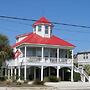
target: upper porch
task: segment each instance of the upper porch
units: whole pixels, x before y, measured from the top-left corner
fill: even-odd
[[[26,64],[30,64],[28,63],[32,64],[30,63],[35,64],[47,64],[45,65],[49,64],[53,64],[51,65],[56,64],[68,64],[68,65],[72,64],[73,53],[72,52],[73,50],[69,48],[65,48],[64,46],[64,48],[56,47],[46,47],[38,46],[40,47],[32,46],[27,45],[29,46],[24,45],[26,46],[19,47],[18,49],[21,53],[21,54],[16,60],[19,65],[21,63]]]

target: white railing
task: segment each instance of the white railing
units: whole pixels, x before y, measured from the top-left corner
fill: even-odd
[[[87,79],[90,83],[90,78],[88,74],[82,69],[84,68],[79,68],[75,66],[74,67],[74,71],[78,71],[81,75],[81,81],[85,81],[83,79],[85,75],[85,79],[86,77]],[[84,75],[84,76],[83,77],[83,75]]]
[[[29,62],[41,62],[42,60],[42,58],[40,57],[28,57],[27,60]]]
[[[57,63],[70,64],[72,59],[62,58],[58,58],[58,59],[53,57],[47,58],[49,57],[45,57],[44,56],[43,61],[41,57],[28,57],[27,60],[29,62],[42,62],[53,63]]]

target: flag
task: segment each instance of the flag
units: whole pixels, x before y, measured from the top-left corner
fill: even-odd
[[[18,58],[18,57],[21,53],[18,49],[14,54],[14,59]]]

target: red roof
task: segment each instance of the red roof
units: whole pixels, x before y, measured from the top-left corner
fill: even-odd
[[[41,44],[52,45],[65,46],[69,46],[73,47],[75,46],[69,43],[70,42],[64,41],[64,40],[57,37],[53,35],[49,38],[45,38],[38,35],[34,33],[30,33],[28,36],[19,42],[18,42],[14,45],[12,46],[15,47],[16,47],[22,44],[39,44],[37,45]]]
[[[24,34],[22,34],[15,37],[17,38],[24,37],[29,35],[31,33],[26,33]]]
[[[53,25],[49,20],[44,17],[41,17],[40,19],[36,21],[33,25],[34,26],[41,24],[47,24],[53,26]]]

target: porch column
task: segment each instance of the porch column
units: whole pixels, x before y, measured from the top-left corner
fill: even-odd
[[[57,78],[59,78],[59,66],[57,66]]]
[[[26,49],[27,49],[25,45],[25,62],[26,60]]]
[[[48,58],[49,56],[49,62],[50,60],[50,47],[49,49],[49,53]]]
[[[24,80],[26,80],[26,64],[24,67]]]
[[[36,80],[36,67],[34,67],[34,80]]]
[[[57,62],[59,62],[59,48],[57,48]]]
[[[5,77],[7,77],[7,68],[5,68]]]
[[[41,81],[43,81],[43,66],[41,66]]]
[[[42,63],[44,60],[44,47],[42,47]]]
[[[11,69],[11,78],[12,80],[13,71],[12,66]]]
[[[72,63],[71,70],[71,80],[73,83],[73,49],[72,51],[72,61],[71,65]]]
[[[10,79],[10,69],[8,69],[8,79]]]
[[[16,68],[15,66],[14,72],[15,76],[15,81],[16,79]]]
[[[69,57],[69,50],[67,48],[67,60]]]
[[[27,47],[25,45],[25,61],[24,72],[24,80],[26,80],[26,57]]]
[[[19,65],[18,71],[19,81],[21,79],[20,76],[20,67]]]

